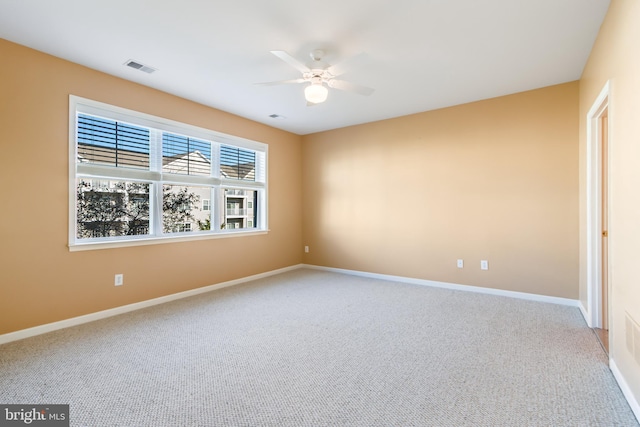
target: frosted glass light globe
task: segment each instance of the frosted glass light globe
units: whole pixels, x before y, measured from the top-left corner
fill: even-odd
[[[313,83],[305,88],[305,97],[308,102],[316,104],[324,102],[327,98],[328,94],[328,89],[321,84],[323,83]]]

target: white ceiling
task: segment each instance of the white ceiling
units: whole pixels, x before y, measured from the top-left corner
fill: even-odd
[[[609,4],[609,0],[268,0],[104,0],[0,0],[0,37],[73,62],[301,135],[394,117],[495,97],[579,79]],[[258,86],[253,83],[299,78],[299,72],[268,52],[283,49],[302,62],[310,62],[309,51],[319,48],[326,50],[326,62],[333,64],[355,57],[342,79],[377,89],[368,97],[331,89],[326,103],[307,108],[303,93],[304,85]],[[123,65],[129,58],[155,68],[159,71],[150,75]],[[270,119],[271,114],[283,115],[285,119]]]

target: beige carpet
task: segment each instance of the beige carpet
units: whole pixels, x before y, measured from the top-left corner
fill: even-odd
[[[69,403],[71,426],[581,426],[639,426],[608,369],[606,355],[576,308],[493,296],[375,280],[313,270],[298,270],[288,273],[60,331],[0,346],[0,403]]]

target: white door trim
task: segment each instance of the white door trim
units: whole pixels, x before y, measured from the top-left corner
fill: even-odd
[[[601,118],[606,110],[610,116],[610,110],[608,112],[610,93],[610,82],[608,80],[593,104],[587,115],[587,132],[586,195],[587,210],[586,215],[587,263],[587,322],[589,327],[602,328],[602,238],[601,234],[602,208],[602,155],[601,151],[602,139]],[[609,137],[608,148],[612,142]],[[607,123],[611,122],[611,117]]]

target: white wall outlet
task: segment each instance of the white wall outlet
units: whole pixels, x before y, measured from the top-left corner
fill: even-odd
[[[480,265],[481,270],[488,270],[489,268],[488,264],[488,260],[481,260]]]
[[[309,246],[304,246],[304,251],[305,253],[309,253]]]
[[[119,286],[123,285],[123,274],[116,274],[115,276],[115,280],[114,282],[115,286]]]
[[[464,266],[464,261],[462,259],[458,259],[457,262],[457,268],[463,268]]]

